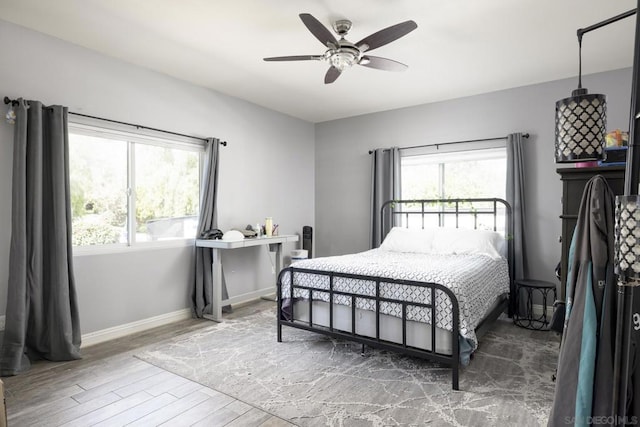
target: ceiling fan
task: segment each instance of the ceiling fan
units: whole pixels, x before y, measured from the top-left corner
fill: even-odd
[[[336,39],[326,27],[310,14],[302,12],[299,16],[309,30],[327,49],[323,55],[306,55],[263,58],[267,61],[292,61],[313,60],[328,61],[331,65],[325,76],[325,84],[333,83],[345,69],[357,64],[367,67],[389,71],[403,71],[408,67],[404,64],[390,59],[367,55],[366,53],[400,38],[417,28],[417,24],[410,20],[391,26],[374,33],[354,44],[346,40],[345,37],[351,28],[352,22],[348,20],[337,20],[333,25],[334,31],[340,36],[340,40]]]

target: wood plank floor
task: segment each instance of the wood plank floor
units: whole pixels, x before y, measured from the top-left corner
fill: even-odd
[[[284,420],[225,394],[174,374],[135,358],[134,353],[140,348],[180,334],[188,333],[210,325],[209,321],[189,319],[83,349],[83,360],[55,363],[43,361],[34,363],[29,371],[20,375],[3,378],[9,426],[252,426],[275,427],[294,425]],[[274,307],[274,303],[262,300],[236,308],[224,318],[236,318]]]

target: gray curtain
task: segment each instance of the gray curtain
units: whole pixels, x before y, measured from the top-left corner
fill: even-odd
[[[197,232],[197,238],[205,231],[217,227],[217,187],[220,139],[210,138],[207,142],[202,179],[202,192],[200,200],[200,211]],[[212,275],[212,254],[209,248],[195,247],[195,278],[192,284],[191,294],[193,315],[200,318],[205,314],[212,314],[212,297],[211,293]],[[222,299],[227,299],[228,295],[223,275]]]
[[[9,273],[5,329],[0,364],[0,376],[14,375],[30,368],[30,359],[42,358],[54,361],[80,359],[81,336],[72,261],[71,226],[67,116],[67,108],[60,106],[47,107],[36,101],[25,101],[20,99],[17,107],[14,133],[12,215]]]
[[[380,216],[380,211],[383,204],[389,200],[399,199],[400,195],[400,152],[398,147],[394,147],[387,149],[377,149],[371,154],[372,160],[371,208],[370,215],[370,222],[371,226],[370,235],[370,248],[377,248],[381,243],[383,238],[393,225],[393,218],[388,215],[384,219],[385,224],[381,224],[382,220]],[[382,225],[384,225],[384,235],[382,229]]]
[[[526,251],[525,190],[525,180],[524,141],[521,133],[512,133],[507,136],[507,165],[506,198],[513,210],[513,223],[514,227],[513,234],[515,271],[512,280],[522,279],[528,276],[528,271]],[[515,299],[512,302],[512,313],[515,306]]]

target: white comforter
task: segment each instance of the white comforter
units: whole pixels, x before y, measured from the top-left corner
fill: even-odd
[[[443,255],[397,252],[374,249],[362,253],[297,261],[292,267],[383,277],[441,284],[452,290],[458,299],[460,314],[460,334],[472,343],[474,350],[477,346],[475,328],[493,305],[497,297],[509,291],[508,263],[503,259],[496,260],[484,255]],[[431,303],[430,289],[426,288],[386,283],[381,283],[380,292],[381,297],[400,299],[407,301]],[[334,283],[334,290],[375,296],[375,282],[356,279],[335,278]],[[442,291],[436,291],[436,326],[452,331],[451,301]],[[329,289],[329,278],[325,276],[298,273],[295,277],[295,285],[304,285],[324,289]],[[407,319],[428,323],[432,323],[430,309],[410,306],[407,309]],[[396,303],[381,303],[381,313],[401,317],[401,305]],[[282,298],[290,298],[290,275],[283,275]],[[356,307],[375,311],[375,303],[371,300],[357,299]],[[329,301],[329,292],[314,291],[314,299]],[[349,297],[335,295],[334,303],[352,305]],[[308,298],[308,291],[294,288],[294,298]]]

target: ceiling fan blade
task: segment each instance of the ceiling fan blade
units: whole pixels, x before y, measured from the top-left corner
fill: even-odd
[[[325,81],[324,79],[325,84],[329,84],[334,82],[341,74],[341,71],[337,68],[333,66],[331,66],[327,72],[325,76]]]
[[[322,60],[324,56],[318,55],[300,55],[296,56],[291,56],[273,57],[263,58],[264,61],[292,61],[315,60]]]
[[[388,71],[405,71],[408,67],[407,65],[396,61],[385,58],[373,56],[363,56],[358,64],[366,67]]]
[[[299,16],[305,25],[314,36],[324,45],[331,48],[334,48],[338,46],[338,42],[333,35],[323,24],[310,14],[306,13],[299,14]]]
[[[355,45],[363,51],[369,51],[378,48],[404,36],[417,28],[417,24],[414,21],[410,20],[386,28],[368,36]]]

